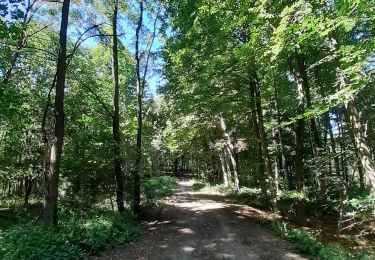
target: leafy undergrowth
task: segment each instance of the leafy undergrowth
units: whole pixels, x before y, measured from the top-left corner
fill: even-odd
[[[207,193],[212,193],[228,195],[233,193],[234,191],[234,186],[226,186],[223,184],[212,184],[203,182],[199,180],[193,180],[192,188],[196,191],[199,191]]]
[[[41,214],[42,206],[39,202],[31,205],[26,209],[22,205],[21,199],[15,199],[6,204],[2,203],[0,210],[0,259],[14,260],[23,259],[86,259],[91,255],[95,255],[110,248],[128,243],[139,239],[141,235],[134,220],[134,216],[129,213],[121,215],[113,212],[108,205],[102,208],[88,204],[84,208],[80,199],[63,198],[60,203],[59,217],[60,217],[58,229],[45,229],[41,224]],[[159,176],[157,177],[152,177],[143,183],[142,187],[142,191],[145,201],[144,206],[154,206],[160,200],[172,193],[178,182],[177,178],[166,176]],[[106,204],[102,200],[102,204]],[[72,208],[76,210],[68,210]]]
[[[18,225],[0,233],[0,259],[82,259],[86,258],[90,255],[94,255],[101,251],[108,249],[112,247],[133,241],[139,238],[140,234],[130,214],[123,216],[107,212],[109,213],[99,213],[89,219],[83,220],[62,220],[57,230],[49,229],[45,229],[37,223],[32,223],[25,225]]]
[[[300,228],[293,227],[293,226],[287,223],[276,220],[260,220],[257,222],[273,231],[277,235],[289,241],[293,249],[302,254],[307,256],[311,259],[341,260],[344,259],[356,259],[367,260],[374,259],[373,257],[364,252],[357,252],[353,253],[346,250],[341,245],[337,243],[325,244],[318,238],[320,237],[315,237],[311,234]]]
[[[166,176],[156,176],[148,179],[143,183],[141,188],[145,198],[145,203],[144,203],[146,207],[152,207],[156,205],[160,200],[172,194],[173,190],[177,187],[178,181],[178,179],[174,177]]]
[[[361,250],[352,250],[353,247],[347,245],[346,241],[349,236],[345,236],[346,240],[342,238],[338,239],[335,231],[337,230],[337,217],[333,228],[330,234],[326,234],[328,229],[327,227],[323,230],[321,225],[318,226],[310,221],[311,229],[308,231],[302,228],[295,227],[292,221],[291,214],[294,214],[293,204],[296,196],[294,192],[284,192],[279,198],[278,203],[279,209],[284,217],[284,222],[277,220],[268,220],[262,219],[258,222],[269,228],[276,234],[291,242],[294,249],[300,253],[307,256],[312,259],[361,259],[365,260],[370,259],[375,259],[375,257],[369,255]],[[240,192],[236,193],[233,186],[226,187],[222,184],[216,185],[197,180],[193,180],[193,190],[209,193],[219,193],[227,196],[235,203],[247,205],[261,209],[268,210],[262,203],[262,197],[261,190],[256,188],[242,188]],[[308,201],[306,206],[314,209],[315,201]],[[329,217],[325,216],[322,220],[326,222]],[[329,237],[331,238],[328,243],[326,239],[321,239]],[[365,203],[358,203],[357,204],[362,205]]]
[[[23,201],[19,198],[13,200],[14,204],[8,201],[4,200],[0,206],[0,230],[8,229],[14,226],[20,225],[24,225],[28,223],[37,219],[41,212],[42,204],[33,199],[32,203],[26,209],[23,205]]]

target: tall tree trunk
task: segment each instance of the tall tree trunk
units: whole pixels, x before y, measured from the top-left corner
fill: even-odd
[[[36,165],[34,164],[31,171],[32,171],[31,174],[25,177],[25,186],[24,203],[24,207],[27,207],[29,203],[29,198],[31,194],[33,182]]]
[[[114,143],[114,168],[116,184],[116,199],[118,210],[121,214],[125,211],[124,202],[124,180],[121,165],[121,147],[120,126],[119,119],[120,121],[119,102],[119,80],[118,57],[118,46],[117,27],[118,5],[118,1],[116,0],[114,6],[112,21],[113,36],[112,49],[112,76],[114,93],[113,104],[113,109],[114,109],[112,126]]]
[[[320,134],[318,130],[316,122],[315,117],[311,117],[309,121],[310,125],[310,132],[312,137],[311,143],[313,154],[315,158],[314,163],[316,169],[321,169],[321,171],[316,171],[316,181],[319,192],[322,198],[325,198],[325,192],[326,188],[324,186],[326,175],[325,168],[320,161],[319,158],[323,150],[323,147]],[[306,68],[304,66],[302,76],[305,83],[304,86],[306,105],[307,108],[310,109],[312,108],[311,94],[310,89],[310,85],[308,81],[307,72]],[[305,57],[301,55],[300,59],[303,59],[303,65],[304,63]]]
[[[178,170],[178,165],[179,159],[177,156],[174,161],[174,166],[173,173],[176,177],[177,176]]]
[[[352,131],[354,136],[356,149],[365,175],[367,184],[370,188],[372,194],[375,194],[375,162],[372,160],[373,156],[367,141],[365,137],[365,134],[361,124],[360,115],[356,107],[355,106],[353,96],[344,103],[346,112],[348,116]],[[345,73],[341,66],[341,59],[340,55],[338,51],[338,44],[337,40],[331,37],[330,42],[331,51],[335,54],[336,72],[338,80],[340,85],[340,89],[345,89],[348,85],[348,81],[346,77]]]
[[[229,185],[232,185],[233,183],[233,178],[232,178],[233,176],[231,166],[229,160],[229,156],[227,152],[227,148],[226,150],[224,146],[223,151],[223,156],[226,170],[228,178]]]
[[[329,113],[326,114],[327,120],[327,126],[330,139],[331,149],[331,153],[333,156],[335,168],[335,172],[337,176],[340,176],[340,164],[338,156],[336,152],[336,144],[332,128],[331,119],[329,115]]]
[[[280,152],[281,170],[284,180],[284,185],[286,190],[289,190],[289,174],[288,172],[286,158],[284,141],[283,140],[281,124],[281,115],[277,99],[277,95],[276,84],[274,84],[273,91],[274,104],[274,108],[276,115],[275,115],[277,127],[276,128],[276,132],[278,140],[280,147]]]
[[[315,148],[315,149],[319,149],[322,148],[322,144],[321,139],[317,126],[316,122],[315,117],[312,117],[310,120],[310,130],[313,137]],[[304,88],[306,100],[306,107],[310,109],[312,108],[312,103],[311,99],[310,86],[308,83],[307,73],[306,68],[303,68],[304,73],[302,75],[304,78],[305,86]],[[305,60],[305,57],[301,56],[300,59]],[[320,153],[318,152],[320,151],[316,151],[316,154]]]
[[[50,158],[50,165],[45,186],[46,191],[44,205],[44,226],[57,225],[57,209],[58,189],[60,165],[61,158],[64,139],[64,98],[66,71],[67,67],[66,60],[66,55],[67,33],[69,13],[70,0],[63,0],[62,13],[60,32],[60,41],[59,39],[60,46],[57,65],[56,76],[56,92],[54,109],[55,107],[55,124],[54,139],[53,137]]]
[[[142,82],[141,69],[140,65],[141,60],[140,53],[140,35],[143,22],[143,1],[141,0],[139,2],[139,7],[140,11],[139,16],[138,23],[136,31],[136,43],[135,47],[136,69],[136,75],[137,79],[136,81],[137,103],[137,117],[136,115],[137,121],[137,127],[136,148],[136,152],[135,169],[133,177],[134,187],[134,201],[133,210],[135,214],[138,214],[140,209],[140,179],[142,147],[142,125],[143,117],[142,112],[143,90],[144,82]]]
[[[306,223],[305,201],[303,192],[304,182],[304,140],[303,136],[304,134],[305,120],[303,116],[305,109],[305,93],[304,88],[307,83],[307,76],[304,57],[298,54],[296,58],[297,64],[297,69],[293,69],[290,63],[291,70],[295,78],[297,85],[297,94],[298,102],[297,113],[299,117],[296,122],[295,135],[296,146],[295,165],[296,184],[296,188],[299,194],[299,198],[297,202],[296,215],[296,220],[298,224],[303,225]]]
[[[251,94],[250,106],[252,111],[251,116],[254,130],[256,139],[256,143],[257,153],[256,151],[258,165],[257,174],[257,181],[261,188],[262,196],[262,197],[266,199],[267,197],[267,190],[265,174],[264,167],[265,169],[262,153],[262,147],[260,139],[260,135],[259,126],[257,118],[257,113],[256,102],[255,91],[253,87],[253,84],[250,84],[250,96]]]
[[[223,175],[223,178],[224,186],[227,187],[229,186],[228,175],[227,169],[226,166],[225,157],[224,159],[225,154],[222,150],[219,155],[220,163],[221,163],[221,167]]]
[[[224,138],[225,142],[225,147],[232,167],[234,182],[236,192],[240,192],[240,188],[238,170],[238,166],[235,157],[234,148],[230,134],[227,131],[227,129],[225,121],[223,117],[221,117],[220,120],[220,126],[223,133]]]
[[[269,199],[272,204],[273,210],[276,210],[276,200],[277,200],[276,196],[275,177],[272,170],[272,165],[269,154],[267,137],[264,126],[263,108],[262,108],[260,88],[258,80],[256,74],[250,82],[252,91],[254,93],[255,99],[256,108],[258,125],[260,138],[260,142],[262,149],[262,156],[264,163],[264,174],[267,181],[265,182],[270,184],[269,188],[271,192],[270,193]]]

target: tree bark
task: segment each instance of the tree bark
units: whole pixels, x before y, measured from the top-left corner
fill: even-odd
[[[121,165],[121,147],[120,126],[119,119],[120,121],[119,102],[119,87],[118,50],[117,24],[118,8],[118,1],[115,1],[114,6],[112,21],[113,38],[112,47],[112,77],[114,93],[113,100],[113,109],[114,109],[112,125],[114,144],[114,168],[116,184],[116,201],[119,213],[123,213],[125,211],[124,202],[124,180]]]
[[[24,203],[24,207],[27,207],[29,204],[29,198],[31,194],[33,182],[34,177],[35,165],[33,165],[32,172],[31,174],[25,177],[25,186]]]
[[[257,181],[261,188],[262,196],[263,198],[267,198],[267,189],[265,180],[264,163],[263,157],[262,154],[262,147],[260,139],[260,135],[259,126],[257,118],[257,113],[255,92],[251,83],[250,86],[250,93],[251,97],[250,106],[252,111],[251,116],[255,134],[256,139],[257,153],[256,152],[258,164],[257,175]]]
[[[221,165],[222,172],[223,174],[223,178],[224,186],[227,187],[229,186],[228,175],[226,167],[225,158],[224,159],[225,153],[223,152],[224,151],[220,152],[219,157]]]
[[[230,135],[227,131],[227,129],[225,121],[223,117],[221,117],[220,120],[220,126],[223,133],[224,141],[225,139],[225,144],[224,146],[229,158],[232,168],[233,175],[235,188],[236,192],[240,192],[240,187],[238,171],[238,166],[235,158],[234,149]]]
[[[285,151],[285,147],[282,134],[281,121],[281,116],[279,107],[277,99],[277,95],[276,86],[275,84],[273,89],[274,103],[274,108],[276,115],[275,115],[277,127],[276,128],[276,133],[280,147],[280,152],[281,170],[284,180],[284,185],[286,190],[289,190],[289,173],[288,173],[286,157]]]
[[[176,177],[178,174],[178,167],[179,159],[177,156],[174,161],[174,166],[173,173]]]
[[[327,120],[327,126],[330,139],[331,149],[332,150],[331,153],[332,153],[335,167],[335,172],[337,176],[340,176],[340,164],[339,159],[337,153],[336,144],[332,128],[331,119],[329,115],[329,113],[326,114]]]
[[[304,225],[306,221],[305,203],[303,186],[304,188],[304,139],[303,137],[304,133],[305,121],[304,117],[305,107],[305,93],[304,88],[307,83],[307,76],[304,57],[300,55],[297,55],[296,60],[297,65],[297,69],[293,69],[290,63],[290,68],[294,76],[295,80],[297,84],[297,91],[298,105],[297,110],[298,118],[296,123],[295,134],[295,140],[296,144],[295,153],[296,151],[295,162],[296,188],[299,194],[299,198],[297,202],[296,209],[296,222],[300,225]]]
[[[270,186],[266,188],[270,188],[270,196],[267,196],[270,201],[272,205],[273,210],[276,210],[276,200],[277,200],[276,196],[275,177],[272,170],[272,165],[269,154],[267,137],[264,126],[264,121],[263,112],[260,89],[259,83],[256,74],[252,79],[250,83],[253,94],[254,92],[257,116],[257,120],[258,124],[260,141],[261,146],[263,163],[264,167],[264,177],[268,185],[269,182]]]
[[[372,160],[373,156],[367,141],[365,135],[361,122],[360,115],[354,103],[354,98],[352,97],[346,101],[345,101],[344,105],[355,140],[355,144],[360,161],[366,177],[366,182],[370,189],[372,194],[375,194],[375,162]],[[337,77],[340,85],[340,89],[345,89],[348,85],[348,81],[346,77],[345,73],[341,67],[341,59],[340,55],[338,51],[338,44],[337,40],[331,37],[330,42],[331,51],[335,54],[336,71]]]
[[[141,73],[141,69],[140,45],[140,35],[143,22],[143,1],[141,0],[139,2],[139,17],[136,32],[135,56],[136,60],[136,78],[137,106],[136,116],[137,120],[137,127],[136,148],[136,152],[135,169],[133,177],[134,191],[134,199],[133,210],[135,214],[138,214],[140,210],[140,179],[142,148],[142,125],[143,117],[142,113],[143,99],[143,85]]]
[[[54,137],[52,141],[52,144],[49,163],[49,171],[47,176],[47,180],[45,184],[46,191],[44,205],[44,222],[45,226],[57,225],[57,208],[58,190],[59,178],[60,164],[64,139],[64,97],[66,73],[67,66],[66,61],[67,30],[68,24],[70,0],[63,0],[62,13],[60,32],[60,41],[59,39],[60,46],[57,65],[56,80],[55,111],[55,124]]]

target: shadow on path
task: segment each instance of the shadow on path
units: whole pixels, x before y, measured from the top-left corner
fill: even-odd
[[[145,225],[145,236],[141,241],[107,252],[101,257],[94,259],[174,259],[178,260],[193,259],[306,259],[289,251],[286,242],[280,239],[258,224],[253,220],[268,217],[269,214],[251,207],[229,203],[223,196],[193,192],[190,181],[181,181],[174,195],[165,201],[157,220],[149,222]]]

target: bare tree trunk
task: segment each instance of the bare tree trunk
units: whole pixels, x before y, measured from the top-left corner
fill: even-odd
[[[227,170],[224,155],[225,157],[225,153],[222,151],[221,153],[220,151],[219,157],[221,165],[222,172],[223,174],[223,178],[224,186],[227,187],[229,186],[228,175],[228,174]]]
[[[367,141],[365,137],[365,134],[361,124],[360,115],[354,103],[353,97],[348,100],[344,104],[355,140],[355,144],[366,178],[367,185],[370,187],[372,195],[375,194],[375,162],[372,160],[373,156]],[[330,37],[330,43],[331,51],[335,54],[336,70],[337,77],[339,81],[340,85],[340,89],[345,89],[348,85],[347,79],[345,73],[341,67],[341,59],[338,50],[338,43],[336,39]]]
[[[231,164],[233,168],[233,174],[234,184],[236,192],[240,192],[239,176],[238,173],[238,167],[237,163],[235,159],[233,146],[234,145],[230,144],[226,146],[227,151]]]
[[[227,152],[227,148],[226,150],[224,146],[223,151],[223,156],[226,169],[226,170],[228,177],[227,176],[229,184],[230,185],[234,184],[233,183],[233,178],[232,178],[233,176],[231,166],[229,160],[229,156]]]
[[[307,83],[307,77],[305,64],[304,57],[300,55],[297,55],[297,70],[293,69],[290,63],[290,68],[294,76],[297,83],[297,95],[298,101],[297,114],[300,116],[297,120],[295,132],[296,144],[295,168],[296,182],[296,188],[299,194],[299,198],[297,202],[296,215],[296,220],[299,225],[304,225],[306,222],[305,203],[304,194],[303,186],[304,188],[304,142],[303,138],[304,132],[305,120],[303,116],[305,109],[305,93],[304,88]]]
[[[336,152],[336,144],[332,128],[331,120],[330,118],[329,113],[326,114],[327,120],[327,126],[330,139],[331,149],[332,150],[331,152],[333,156],[335,168],[335,172],[337,176],[340,176],[340,165],[338,156]]]
[[[143,9],[144,9],[142,0],[139,0],[139,10],[140,8],[138,23],[136,31],[136,47],[135,45],[136,51],[135,55],[136,61],[136,68],[137,80],[136,84],[137,98],[137,127],[136,148],[136,152],[135,169],[133,178],[134,186],[134,201],[133,210],[135,214],[138,214],[140,209],[140,173],[141,169],[142,135],[142,125],[143,117],[142,113],[143,89],[143,84],[141,74],[140,61],[141,63],[140,50],[140,34],[143,22]]]
[[[258,80],[256,74],[250,82],[252,91],[254,93],[255,99],[256,108],[258,125],[260,137],[260,141],[262,149],[262,156],[264,163],[264,174],[266,179],[266,183],[271,185],[268,188],[271,190],[270,195],[268,198],[272,204],[272,209],[276,211],[276,199],[277,201],[276,195],[275,178],[274,174],[272,170],[272,165],[269,154],[268,147],[267,136],[264,127],[263,108],[262,108],[260,88]]]
[[[286,157],[285,152],[285,148],[282,134],[281,121],[281,117],[280,110],[278,105],[277,96],[276,85],[274,84],[273,92],[274,104],[274,108],[276,115],[275,115],[277,127],[276,125],[276,133],[280,147],[281,165],[281,172],[283,176],[284,180],[284,185],[286,190],[289,190],[289,175],[287,167]]]
[[[179,159],[177,156],[174,161],[174,166],[173,173],[176,177],[177,176],[178,170],[178,165]]]
[[[124,202],[124,180],[121,165],[121,147],[120,126],[119,119],[120,121],[119,102],[119,80],[118,57],[118,46],[117,27],[118,5],[118,1],[116,0],[114,6],[112,21],[113,38],[112,47],[112,76],[114,93],[113,104],[114,109],[112,126],[114,143],[114,168],[116,184],[116,201],[119,213],[123,213],[125,211]]]
[[[316,169],[321,169],[321,171],[316,171],[316,181],[319,193],[323,199],[325,197],[325,193],[326,187],[324,187],[325,182],[323,181],[326,177],[326,171],[324,165],[320,162],[319,157],[323,151],[322,147],[323,148],[320,134],[319,133],[316,122],[315,117],[311,117],[310,121],[310,132],[312,137],[311,144],[314,157],[319,160],[314,160],[314,164]],[[310,85],[308,81],[307,73],[306,68],[303,68],[302,75],[304,79],[305,84],[304,85],[305,98],[306,102],[306,107],[311,110],[312,104],[310,90]],[[301,59],[305,60],[305,56],[301,56]]]
[[[146,53],[145,63],[144,66],[143,73],[141,73],[141,59],[143,55],[140,53],[140,49],[141,31],[143,25],[144,5],[143,0],[139,0],[139,17],[136,32],[135,54],[136,64],[136,81],[137,103],[137,130],[136,147],[136,151],[135,170],[133,176],[134,192],[134,196],[133,213],[138,214],[140,210],[140,186],[141,180],[140,176],[141,170],[142,148],[142,142],[143,106],[143,95],[146,82],[146,78],[148,70],[150,55],[151,57],[151,50],[155,39],[157,28],[157,23],[159,16],[160,8],[155,18],[153,26],[153,32],[151,42]]]
[[[25,177],[25,186],[24,203],[24,207],[27,207],[29,203],[29,198],[31,194],[33,182],[34,177],[35,165],[33,165],[32,172],[31,174]]]
[[[223,133],[224,138],[225,142],[225,148],[231,163],[232,167],[234,182],[236,192],[240,192],[240,188],[238,170],[238,166],[235,158],[234,149],[231,138],[228,132],[227,133],[227,129],[225,121],[223,117],[221,117],[220,120],[220,126]]]
[[[261,188],[262,196],[262,197],[266,199],[267,197],[267,190],[265,174],[264,167],[264,162],[262,154],[262,147],[260,139],[260,135],[259,126],[257,118],[257,114],[256,101],[255,92],[251,83],[250,85],[250,91],[251,99],[250,104],[252,112],[251,115],[256,139],[257,157],[258,164],[257,175],[257,181]]]
[[[64,139],[64,98],[66,71],[67,67],[66,60],[67,28],[68,24],[70,0],[63,0],[62,15],[60,31],[60,46],[57,65],[56,80],[55,111],[55,129],[50,156],[50,165],[46,183],[45,184],[46,191],[44,205],[44,226],[57,225],[57,209],[58,189],[60,165],[62,151]]]

